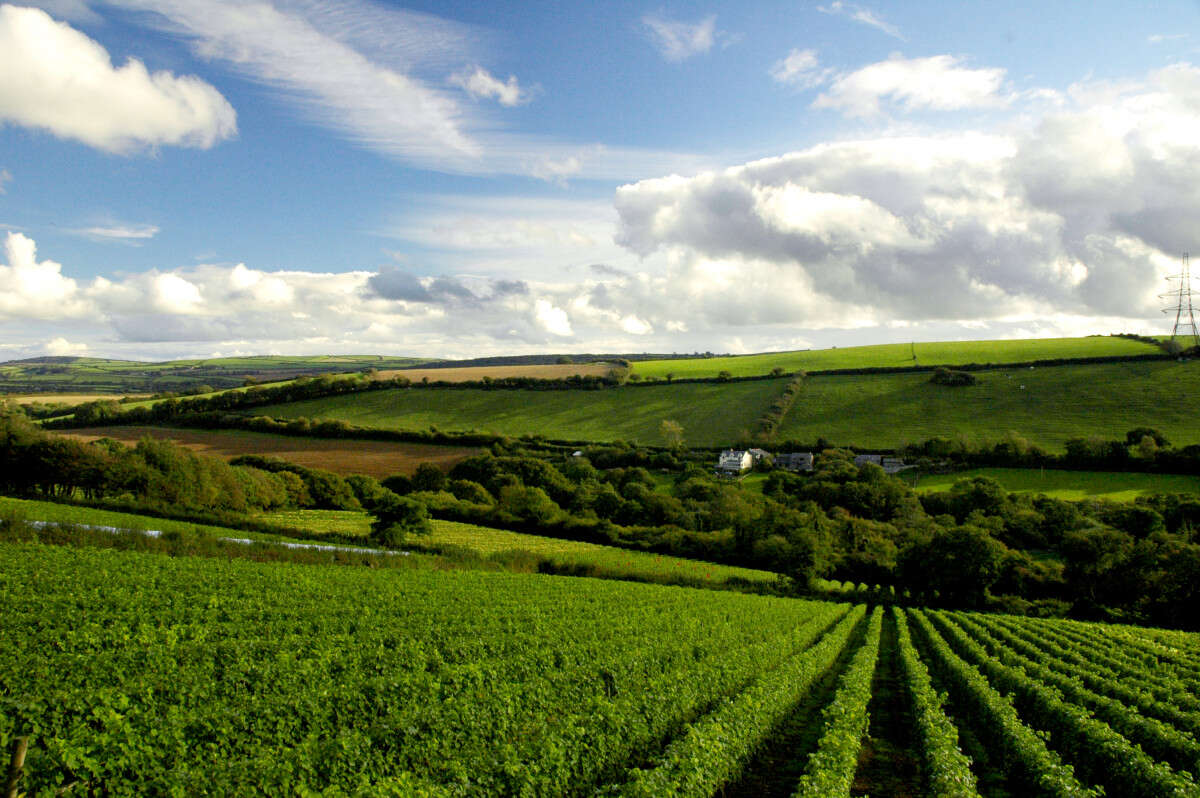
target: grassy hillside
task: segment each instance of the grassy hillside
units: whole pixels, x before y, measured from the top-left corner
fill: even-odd
[[[1156,347],[1136,340],[1105,336],[1080,338],[1005,340],[895,344],[771,353],[726,357],[648,361],[633,363],[633,371],[645,377],[664,378],[671,373],[674,378],[715,377],[724,369],[734,376],[750,376],[767,374],[777,367],[787,372],[858,368],[902,367],[916,365],[960,365],[972,363],[1010,363],[1049,359],[1151,354],[1162,351]]]
[[[704,562],[589,543],[544,537],[450,521],[432,520],[433,535],[412,538],[411,543],[423,548],[453,546],[465,548],[484,556],[522,551],[565,565],[591,566],[602,572],[638,579],[675,578],[698,584],[723,582],[731,577],[752,581],[774,581],[778,576],[770,572]],[[316,534],[326,533],[367,538],[371,518],[362,511],[293,510],[262,514],[261,519]]]
[[[191,390],[202,385],[223,388],[240,386],[248,376],[262,382],[288,379],[299,375],[347,372],[369,369],[397,369],[429,361],[413,358],[377,356],[271,356],[181,360],[158,363],[78,357],[50,357],[0,363],[0,393],[22,393],[35,392],[123,394]]]
[[[755,429],[756,421],[788,383],[786,379],[727,384],[695,384],[630,387],[595,391],[445,390],[390,390],[304,401],[255,409],[254,413],[289,418],[336,419],[364,427],[409,429],[478,430],[514,436],[536,434],[551,438],[600,441],[622,439],[652,445],[664,443],[659,427],[664,419],[673,419],[683,425],[686,443],[696,446],[718,446],[730,443],[741,431]]]
[[[947,387],[929,383],[929,373],[809,377],[779,432],[780,440],[814,441],[821,436],[838,444],[890,448],[936,436],[963,437],[972,440],[997,439],[1012,430],[1044,448],[1060,451],[1065,441],[1076,436],[1123,437],[1126,431],[1143,424],[1161,429],[1176,446],[1200,442],[1200,418],[1195,411],[1200,384],[1200,362],[1161,361],[1000,370],[977,373],[978,385],[963,387]]]
[[[1200,477],[1186,475],[1069,471],[1034,469],[980,468],[951,474],[922,476],[914,488],[920,493],[947,490],[958,480],[981,476],[994,479],[1010,492],[1040,493],[1063,500],[1102,499],[1117,501],[1129,501],[1144,495],[1177,493],[1200,494]]]

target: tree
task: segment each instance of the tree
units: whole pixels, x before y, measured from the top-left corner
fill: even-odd
[[[432,463],[421,463],[417,468],[411,479],[413,491],[425,491],[436,492],[442,490],[446,483],[446,475]]]
[[[660,428],[660,432],[669,447],[675,449],[682,448],[684,440],[684,430],[681,424],[674,420],[668,419],[664,419],[661,423]]]
[[[375,517],[371,525],[370,539],[372,543],[384,548],[400,548],[409,534],[427,535],[432,532],[426,506],[415,499],[399,496],[386,490],[379,494],[370,510]]]
[[[732,373],[728,370],[720,370],[717,376],[718,380],[723,381],[727,381],[733,377]]]

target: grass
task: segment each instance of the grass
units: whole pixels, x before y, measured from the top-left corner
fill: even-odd
[[[166,533],[193,534],[200,532],[220,537],[233,537],[264,541],[304,542],[286,536],[260,533],[249,531],[107,510],[45,501],[0,497],[0,516],[32,521],[43,521],[70,524],[105,526],[141,531],[154,530]]]
[[[1200,494],[1200,477],[1186,475],[1100,472],[1029,469],[981,468],[951,474],[922,476],[916,486],[916,490],[923,493],[948,490],[958,480],[982,476],[997,480],[1007,491],[1022,493],[1041,493],[1051,497],[1065,500],[1106,499],[1117,501],[1131,501],[1140,496],[1156,494]]]
[[[955,388],[930,384],[928,373],[808,377],[792,409],[780,427],[779,440],[815,442],[819,436],[837,444],[876,448],[891,448],[937,436],[966,439],[973,442],[998,440],[1012,430],[1036,445],[1059,452],[1067,439],[1078,437],[1123,438],[1126,431],[1144,425],[1159,429],[1177,446],[1200,442],[1200,417],[1195,413],[1196,397],[1200,391],[1200,362],[1155,361],[997,370],[977,373],[978,385]]]
[[[538,435],[554,439],[601,441],[624,440],[647,445],[665,444],[660,428],[662,420],[671,419],[683,425],[686,444],[694,446],[725,446],[744,431],[754,431],[758,419],[789,382],[785,379],[741,383],[660,385],[587,391],[539,391],[459,389],[399,389],[309,400],[257,408],[254,413],[289,418],[333,419],[364,427],[419,430],[433,426],[446,431],[477,430],[512,436]]]
[[[581,364],[535,364],[500,366],[484,366],[407,369],[380,371],[378,376],[382,379],[404,377],[414,382],[420,382],[424,379],[449,382],[479,381],[486,377],[497,379],[520,377],[539,379],[564,379],[575,375],[590,376],[605,376],[616,366],[610,363],[583,363]]]
[[[485,557],[512,552],[528,552],[540,558],[549,559],[561,565],[594,567],[601,573],[651,581],[668,578],[699,584],[706,583],[718,584],[732,578],[754,581],[773,581],[778,577],[770,572],[710,563],[589,543],[537,536],[449,521],[432,520],[433,532],[431,536],[410,538],[410,542],[416,546],[436,549],[448,546],[465,548]],[[260,519],[318,534],[357,535],[367,537],[370,519],[366,513],[352,511],[294,510],[258,515]]]
[[[113,426],[76,429],[59,434],[87,441],[108,437],[132,446],[145,436],[173,441],[194,451],[227,459],[249,454],[276,457],[302,466],[325,469],[340,474],[363,474],[380,478],[400,473],[411,475],[422,462],[431,462],[447,469],[462,459],[480,452],[478,448],[395,442],[309,438],[236,430],[204,430],[143,426]]]
[[[1161,352],[1157,347],[1138,341],[1108,336],[1079,338],[1001,340],[950,342],[909,343],[771,353],[725,357],[645,361],[633,363],[633,372],[644,377],[664,379],[670,373],[676,378],[714,377],[724,370],[735,376],[752,376],[768,374],[777,366],[786,372],[857,368],[902,367],[916,365],[960,365],[972,363],[1008,363],[1050,359],[1149,354]],[[915,350],[917,363],[912,359]]]
[[[240,386],[247,375],[262,381],[290,379],[301,374],[316,374],[358,371],[369,369],[394,369],[429,362],[423,359],[372,355],[319,356],[263,356],[148,362],[79,357],[65,358],[48,358],[0,363],[0,386],[10,392],[40,392],[117,394],[187,390],[206,383],[217,388]]]

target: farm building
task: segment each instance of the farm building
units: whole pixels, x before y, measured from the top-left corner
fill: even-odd
[[[753,457],[749,451],[729,449],[721,452],[715,470],[718,475],[731,476],[737,476],[753,467]]]
[[[754,465],[758,465],[758,464],[768,460],[773,456],[768,452],[760,448],[752,448],[747,451],[751,456]]]
[[[812,452],[795,452],[776,455],[774,462],[776,467],[785,470],[795,472],[807,472],[813,470],[814,456]]]
[[[865,464],[870,463],[880,466],[888,474],[895,474],[908,469],[915,468],[914,466],[906,464],[901,458],[872,454],[861,454],[854,457],[854,465],[861,466]]]

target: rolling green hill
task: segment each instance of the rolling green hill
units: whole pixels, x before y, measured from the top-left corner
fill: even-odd
[[[894,344],[770,353],[725,357],[647,361],[633,363],[634,373],[650,378],[665,379],[669,373],[674,378],[716,377],[723,370],[734,376],[751,376],[768,374],[776,367],[786,372],[830,370],[835,369],[904,367],[916,365],[956,365],[993,363],[998,364],[1053,359],[1155,354],[1162,350],[1141,341],[1109,336],[1093,336],[1082,338],[999,340]]]
[[[815,376],[808,378],[778,433],[781,440],[814,441],[820,436],[840,445],[891,448],[936,436],[963,437],[973,441],[998,439],[1011,430],[1046,449],[1061,450],[1066,440],[1077,437],[1123,438],[1126,431],[1142,425],[1158,428],[1177,446],[1200,441],[1200,417],[1196,413],[1196,398],[1200,389],[1200,362],[1157,361],[996,370],[976,373],[977,385],[953,388],[930,383],[928,373]]]
[[[1139,496],[1168,493],[1200,494],[1200,477],[1189,475],[1055,470],[1051,469],[979,468],[955,473],[922,476],[914,489],[920,493],[948,490],[959,480],[981,476],[994,479],[1010,492],[1039,493],[1063,500],[1104,499],[1115,501],[1131,501]]]
[[[240,386],[248,376],[263,382],[288,379],[301,375],[359,371],[367,369],[397,369],[428,362],[417,358],[376,356],[267,356],[180,360],[155,363],[80,357],[49,357],[0,363],[0,393],[24,393],[39,392],[72,393],[85,392],[121,394],[193,390],[205,384],[219,389]]]
[[[695,446],[726,446],[743,431],[753,431],[760,416],[780,394],[788,382],[787,378],[740,383],[661,385],[589,391],[546,391],[458,389],[400,389],[332,397],[256,408],[253,413],[288,418],[333,419],[364,427],[419,430],[434,426],[445,431],[478,430],[513,436],[540,435],[548,438],[597,441],[626,440],[651,445],[665,443],[659,428],[664,419],[673,419],[683,425],[686,443]]]

